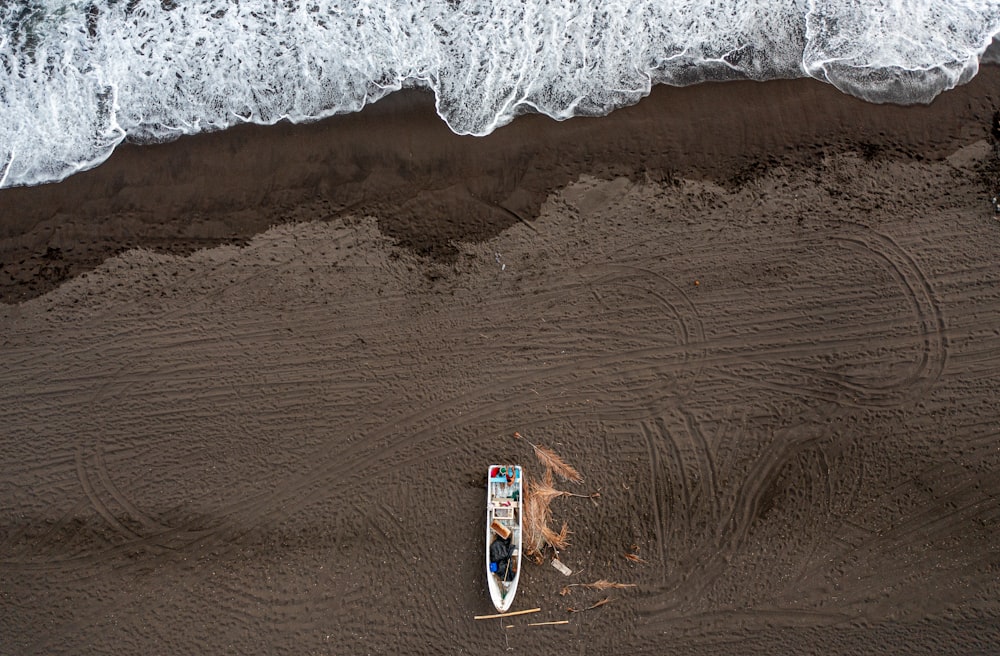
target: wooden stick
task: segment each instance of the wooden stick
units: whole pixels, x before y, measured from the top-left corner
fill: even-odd
[[[539,612],[542,608],[531,609],[499,614],[475,616],[474,619],[477,620],[501,618],[505,617],[514,616]]]
[[[529,623],[525,625],[520,625],[527,627],[533,626],[537,626],[560,625],[569,624],[569,620],[562,620],[558,621],[541,622],[533,623]],[[505,628],[510,629],[519,627],[518,625],[510,624],[505,626]]]

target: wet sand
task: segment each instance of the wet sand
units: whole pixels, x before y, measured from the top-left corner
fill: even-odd
[[[992,199],[1000,190],[992,126],[1000,101],[1000,70],[988,67],[973,82],[924,107],[868,106],[815,82],[732,83],[656,91],[640,104],[603,118],[562,122],[527,115],[485,139],[456,137],[436,118],[425,94],[395,95],[362,113],[307,126],[246,127],[157,146],[121,148],[106,164],[56,185],[0,191],[0,426],[0,653],[483,653],[511,648],[528,653],[990,653],[1000,641],[1000,475],[1000,229]],[[513,433],[552,448],[586,477],[567,489],[599,499],[557,499],[552,512],[574,532],[560,559],[575,571],[568,579],[547,564],[525,566],[515,609],[542,607],[538,614],[503,621],[471,619],[490,610],[482,561],[485,465],[515,460],[538,472],[530,447]],[[565,585],[601,579],[637,585],[597,592]]]

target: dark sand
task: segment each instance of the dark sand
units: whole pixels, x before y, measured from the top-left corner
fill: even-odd
[[[991,125],[1000,103],[1000,69],[991,69],[927,107],[872,106],[810,81],[661,88],[642,103],[604,118],[563,122],[528,115],[484,140],[451,135],[421,93],[397,94],[362,113],[307,126],[248,127],[152,147],[123,147],[103,166],[55,185],[0,192],[0,453],[0,654],[198,654],[531,653],[564,654],[996,653],[1000,640],[1000,228],[991,199],[1000,189]],[[483,571],[484,466],[501,459],[537,465],[514,431],[553,448],[587,478],[569,489],[601,498],[556,500],[553,513],[574,532],[562,560],[577,572],[567,579],[547,564],[525,567],[515,608],[543,608],[524,618],[475,622],[472,615],[491,612]],[[637,584],[635,589],[559,593],[565,584],[601,579]],[[565,620],[568,626],[526,627],[527,622]],[[607,597],[608,605],[568,614]]]

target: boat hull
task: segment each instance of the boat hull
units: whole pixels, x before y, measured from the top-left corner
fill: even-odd
[[[523,471],[519,465],[491,465],[488,470],[487,486],[486,541],[486,577],[491,599],[498,612],[506,612],[512,605],[518,586],[522,559],[523,503]]]

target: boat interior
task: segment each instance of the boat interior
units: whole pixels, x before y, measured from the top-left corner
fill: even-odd
[[[509,466],[498,466],[491,469],[489,480],[489,507],[491,534],[491,552],[504,553],[502,547],[493,546],[499,540],[511,547],[508,558],[501,560],[497,571],[493,573],[498,582],[508,584],[516,574],[519,566],[521,535],[520,521],[521,503],[520,493],[521,471],[519,467]]]

